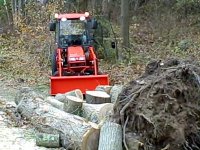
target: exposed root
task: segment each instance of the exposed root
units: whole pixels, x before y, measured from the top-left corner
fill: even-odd
[[[130,150],[129,149],[126,143],[125,136],[126,127],[129,119],[129,116],[128,116],[125,122],[125,124],[123,128],[123,142],[126,150]]]
[[[127,149],[125,138],[126,132],[131,132],[135,135],[139,136],[139,140],[144,144],[143,147],[144,150],[175,150],[173,149],[182,150],[200,150],[200,112],[200,65],[193,63],[195,61],[184,61],[176,59],[171,59],[163,62],[159,61],[155,61],[148,64],[144,74],[139,78],[130,82],[123,90],[118,99],[118,103],[115,104],[113,118],[122,124],[124,135],[124,147]],[[133,149],[130,146],[129,149]]]

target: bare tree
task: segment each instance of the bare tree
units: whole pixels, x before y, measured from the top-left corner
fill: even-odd
[[[113,0],[102,0],[102,12],[104,16],[108,19],[110,19],[111,12]]]
[[[122,47],[126,49],[127,48],[129,47],[129,0],[121,0],[121,33],[123,41],[122,43]],[[122,52],[119,52],[119,59],[122,59],[122,55],[121,57]]]

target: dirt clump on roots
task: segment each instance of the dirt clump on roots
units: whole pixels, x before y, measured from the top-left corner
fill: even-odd
[[[139,149],[140,150],[200,150],[200,79],[200,66],[199,64],[189,60],[181,60],[174,58],[163,61],[153,61],[148,64],[143,75],[137,79],[132,81],[125,86],[118,98],[117,102],[115,103],[113,119],[122,125],[124,137],[123,142],[125,148],[131,150],[135,147],[134,143],[137,141]]]

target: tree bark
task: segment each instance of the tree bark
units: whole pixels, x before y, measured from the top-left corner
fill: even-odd
[[[101,128],[100,135],[99,146],[98,150],[122,150],[122,130],[121,125],[111,122],[106,122]]]
[[[80,115],[82,111],[81,111],[82,109],[83,99],[77,98],[79,97],[71,96],[66,96],[66,102],[64,102],[64,111],[72,114]]]
[[[103,91],[107,93],[107,94],[111,94],[110,93],[112,86],[104,85],[106,86],[102,85],[98,85],[100,86],[97,86],[95,90],[98,91]]]
[[[109,103],[111,102],[110,97],[106,92],[100,91],[86,91],[85,98],[86,96],[86,102],[92,104],[96,104]]]
[[[104,17],[106,17],[106,19],[110,20],[111,18],[111,10],[113,9],[113,5],[111,4],[113,4],[113,0],[103,0],[102,3],[102,12]]]
[[[22,99],[28,98],[29,97],[33,97],[34,98],[39,97],[43,99],[43,96],[40,94],[34,91],[32,91],[34,90],[28,87],[22,87],[16,94],[14,99],[16,104],[18,105]]]
[[[50,148],[56,148],[60,147],[60,143],[59,134],[51,134],[41,133],[37,133],[36,136],[36,145],[39,146]]]
[[[122,91],[123,87],[123,85],[114,85],[111,89],[110,93],[111,97],[111,102],[114,103],[117,101],[119,95]]]
[[[82,106],[83,113],[83,117],[87,119],[92,122],[96,123],[100,123],[101,120],[105,120],[112,112],[113,108],[113,104],[111,103],[97,104],[93,104],[83,103],[83,108]]]
[[[30,97],[28,98],[26,97],[21,100],[17,107],[17,111],[24,117],[30,120],[31,124],[33,124],[39,132],[43,132],[51,134],[60,134],[61,140],[61,146],[68,148],[80,150],[97,150],[98,148],[99,129],[97,125],[97,124],[90,122],[85,122],[85,119],[81,117],[67,113],[56,108],[45,102],[43,99],[39,98]]]
[[[60,109],[60,110],[64,110],[64,103],[63,103],[59,101],[53,97],[48,96],[50,97],[45,98],[45,101],[50,104],[54,107]]]
[[[66,96],[63,94],[59,94],[61,93],[55,95],[55,99],[56,99],[61,102],[65,102],[66,100]]]
[[[129,48],[129,0],[121,0],[121,33],[123,41],[122,43],[122,47],[126,49]],[[122,55],[121,57],[122,52],[119,52],[119,59],[122,59]]]

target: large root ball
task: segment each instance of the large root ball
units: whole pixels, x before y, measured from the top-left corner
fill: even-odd
[[[121,124],[124,130],[124,146],[134,150],[133,142],[138,141],[139,149],[160,150],[196,150],[200,149],[200,133],[199,135],[200,124],[200,66],[191,61],[184,61],[176,59],[172,59],[164,61],[154,61],[148,64],[144,74],[139,78],[127,84],[119,96],[117,102],[114,107],[114,114],[113,118],[116,122]]]

